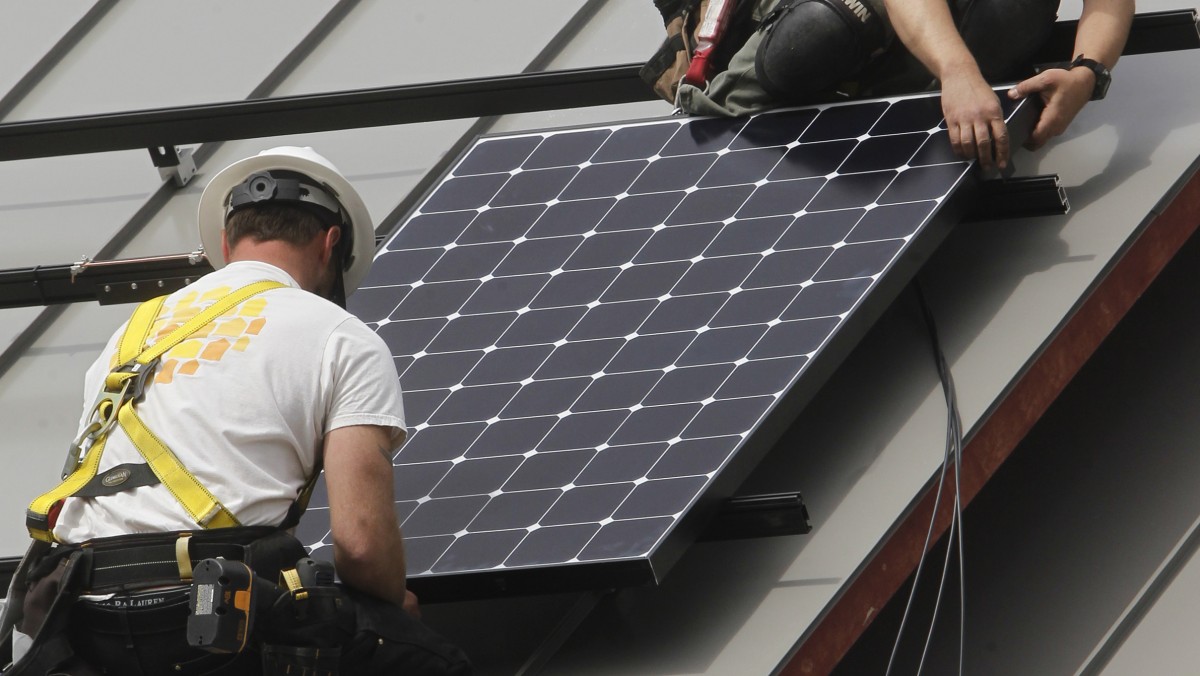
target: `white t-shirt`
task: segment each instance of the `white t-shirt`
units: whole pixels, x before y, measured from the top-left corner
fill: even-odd
[[[261,280],[276,280],[291,287],[270,290],[247,300],[168,352],[147,384],[145,397],[137,406],[137,413],[194,476],[244,525],[278,525],[312,471],[327,432],[343,426],[372,425],[392,428],[393,449],[405,437],[401,392],[390,350],[365,324],[334,304],[304,290],[283,270],[262,262],[242,260],[210,274],[168,297],[150,338],[150,344],[231,291]],[[67,499],[53,532],[63,543],[130,533],[195,529],[199,528],[162,483],[100,497]],[[119,329],[85,377],[85,417],[89,412],[105,376],[116,364],[116,345],[125,328]],[[116,425],[109,434],[98,474],[119,464],[145,462],[124,432]]]

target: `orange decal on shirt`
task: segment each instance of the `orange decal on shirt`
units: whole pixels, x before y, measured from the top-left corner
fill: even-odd
[[[242,353],[250,347],[253,337],[259,335],[268,320],[261,316],[267,305],[267,298],[255,297],[246,301],[197,331],[165,354],[154,379],[156,383],[168,384],[183,376],[193,376],[199,372],[203,364],[220,362],[231,350]],[[232,287],[222,286],[210,290],[201,295],[194,291],[184,294],[173,306],[165,306],[151,329],[154,342],[161,339],[215,302],[233,291]],[[112,361],[115,368],[117,355],[113,354]]]

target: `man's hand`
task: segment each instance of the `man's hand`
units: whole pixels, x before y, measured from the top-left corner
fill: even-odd
[[[961,157],[978,160],[981,166],[989,168],[995,165],[1002,169],[1007,166],[1010,151],[1008,133],[998,97],[976,69],[972,72],[945,78],[942,83],[942,106],[950,141],[955,153]]]
[[[1095,85],[1095,75],[1089,68],[1080,67],[1069,70],[1059,69],[1049,69],[1031,78],[1024,80],[1008,91],[1009,98],[1016,100],[1039,94],[1044,104],[1044,110],[1025,144],[1028,149],[1038,149],[1050,139],[1063,133],[1090,98]]]
[[[1009,139],[998,97],[985,80],[974,58],[961,37],[945,0],[885,0],[888,16],[901,42],[941,82],[943,110],[951,143],[956,154],[967,159],[977,159],[983,167],[1006,167],[1009,159]]]

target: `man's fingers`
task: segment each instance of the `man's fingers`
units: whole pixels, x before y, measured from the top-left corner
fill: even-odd
[[[991,127],[994,140],[996,164],[1002,169],[1006,167],[1010,156],[1010,142],[1006,126],[1002,120],[998,119],[991,120]]]
[[[956,156],[961,157],[965,156],[963,145],[963,139],[958,125],[954,124],[948,124],[947,128],[949,140],[953,150]]]
[[[982,122],[977,122],[974,128],[974,137],[977,150],[976,155],[981,165],[986,168],[991,167],[993,163],[992,140],[991,134],[986,123]]]
[[[1050,138],[1049,124],[1044,115],[1037,123],[1024,144],[1024,147],[1030,150],[1036,150],[1042,147]]]
[[[1003,169],[1007,165],[1010,154],[1010,142],[1007,129],[1002,119],[994,118],[987,121],[979,121],[974,124],[952,125],[948,126],[949,140],[956,155],[965,159],[977,159],[985,169],[996,165]]]
[[[1008,93],[1010,98],[1015,99],[1025,98],[1039,92],[1043,91],[1048,85],[1048,79],[1045,72],[1039,74],[1018,83],[1010,89]]]

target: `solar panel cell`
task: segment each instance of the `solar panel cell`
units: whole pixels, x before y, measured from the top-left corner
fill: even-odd
[[[730,453],[740,444],[742,438],[738,435],[684,440],[671,446],[659,461],[646,475],[650,479],[685,476],[697,476],[706,475],[717,470],[729,457]]]
[[[539,445],[547,433],[560,419],[556,416],[544,416],[490,421],[485,425],[486,429],[464,454],[469,458],[505,455],[516,455],[528,453],[536,449],[553,450]]]
[[[632,481],[646,476],[667,450],[669,445],[665,442],[624,446],[603,446],[574,481],[576,485],[612,484]]]
[[[794,220],[790,215],[781,217],[741,219],[729,223],[702,254],[707,257],[713,257],[760,252],[772,247]]]
[[[455,175],[460,176],[503,173],[518,169],[543,140],[539,135],[514,138],[489,140],[478,143],[454,169]]]
[[[502,564],[507,556],[526,535],[524,528],[518,530],[500,531],[490,531],[466,534],[458,538],[439,558],[432,570],[437,573],[485,569]]]
[[[799,179],[765,184],[755,189],[749,198],[736,213],[738,217],[743,219],[793,213],[798,213],[805,209],[816,194],[825,184],[822,179]]]
[[[619,559],[634,556],[653,547],[674,523],[674,517],[659,517],[657,518],[622,520],[605,524],[577,557],[580,561],[589,561]]]
[[[553,488],[557,489],[572,483],[595,456],[597,451],[589,449],[536,454],[524,460],[519,469],[503,486],[503,490],[511,492]]]
[[[753,117],[742,129],[739,134],[728,147],[732,150],[788,145],[797,141],[817,114],[818,110],[808,109],[799,111],[769,112]]]
[[[504,408],[500,415],[505,418],[517,418],[550,415],[556,415],[568,410],[572,402],[592,383],[592,379],[584,377],[564,379],[536,381],[524,385],[517,396]]]
[[[527,237],[532,239],[570,235],[579,235],[594,230],[603,230],[598,224],[617,202],[612,198],[604,198],[573,201],[559,202],[548,207],[535,222],[528,232]]]
[[[611,134],[609,130],[601,129],[570,134],[553,135],[545,138],[522,166],[526,169],[561,167],[580,164],[589,160]]]
[[[608,375],[591,380],[585,393],[569,409],[578,412],[629,408],[641,404],[649,392],[656,386],[664,374],[659,370],[652,370]]]
[[[560,198],[564,200],[572,200],[610,196],[626,192],[638,177],[642,175],[649,163],[645,161],[640,160],[605,164],[586,166],[563,191]]]
[[[517,567],[538,565],[550,562],[572,560],[594,536],[599,529],[598,525],[589,523],[555,527],[544,527],[529,533],[505,562],[509,566]]]
[[[487,505],[471,523],[471,531],[477,533],[509,529],[525,529],[529,524],[538,523],[561,494],[561,489],[556,488],[542,490],[495,494]],[[483,563],[480,567],[489,567],[503,561],[516,545],[518,541],[513,541],[508,549],[492,553],[487,560],[495,563]]]
[[[577,523],[596,523],[610,518],[636,485],[632,482],[625,482],[579,487],[565,491],[551,510],[542,518],[542,523],[549,525],[559,525]]]

